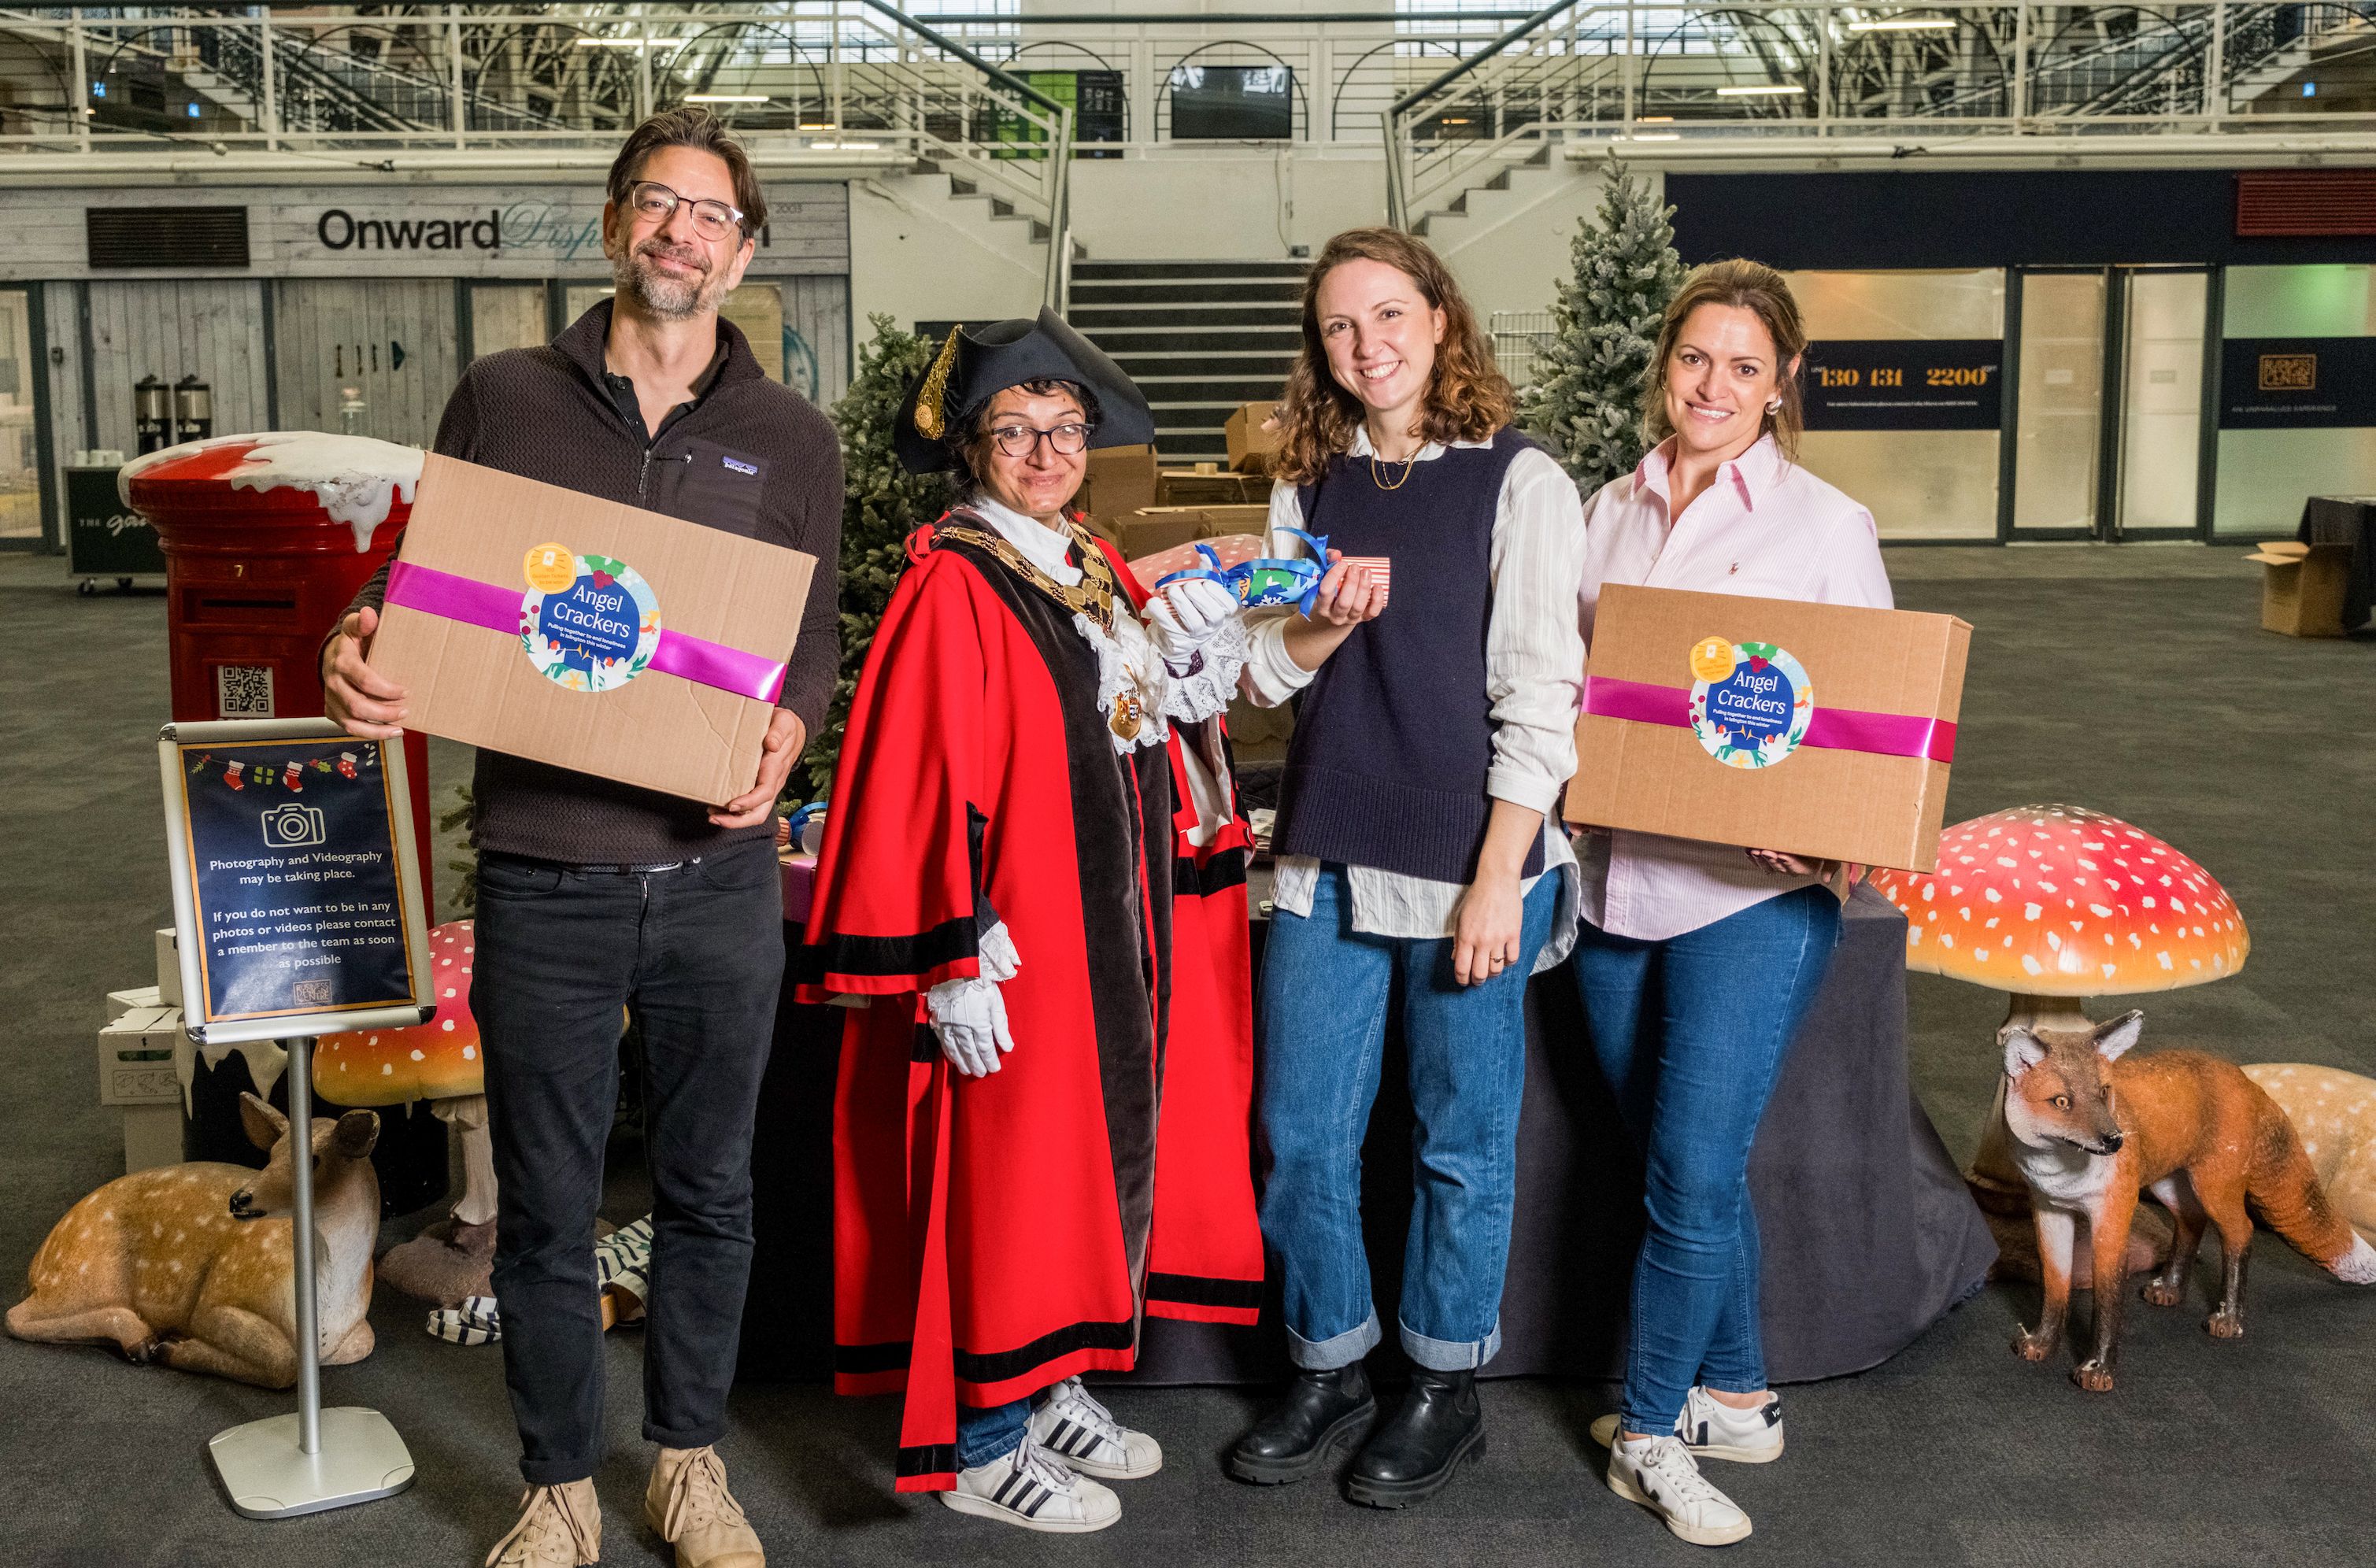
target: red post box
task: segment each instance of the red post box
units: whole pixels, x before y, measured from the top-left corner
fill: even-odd
[[[406,522],[422,460],[421,450],[367,438],[309,433],[273,433],[192,441],[141,457],[121,470],[123,501],[154,525],[167,564],[172,717],[179,721],[323,715],[319,649],[355,592],[393,552]],[[404,737],[422,896],[434,908],[425,737],[409,731]]]

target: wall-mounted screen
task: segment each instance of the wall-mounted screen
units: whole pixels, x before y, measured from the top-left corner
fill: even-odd
[[[1170,136],[1174,139],[1291,139],[1293,135],[1292,70],[1286,65],[1226,65],[1189,64],[1174,66],[1170,75]]]

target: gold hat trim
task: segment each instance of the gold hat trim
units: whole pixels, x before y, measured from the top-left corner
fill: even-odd
[[[944,398],[947,381],[953,371],[962,324],[953,326],[921,386],[914,415],[916,429],[928,439],[940,440],[945,427]]]

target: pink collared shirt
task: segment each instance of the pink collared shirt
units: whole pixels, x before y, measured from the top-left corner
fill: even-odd
[[[1600,589],[1611,583],[1879,608],[1894,605],[1871,513],[1853,500],[1784,457],[1769,435],[1720,469],[1716,481],[1670,524],[1669,481],[1673,437],[1647,455],[1634,473],[1601,487],[1586,507],[1586,564],[1580,597],[1580,623],[1588,651]],[[1742,849],[1639,833],[1591,831],[1579,843],[1583,917],[1610,934],[1657,941],[1690,932],[1817,879],[1773,874],[1749,861]]]

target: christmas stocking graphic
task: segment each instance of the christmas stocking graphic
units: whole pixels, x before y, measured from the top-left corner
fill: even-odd
[[[357,759],[355,754],[349,752],[342,752],[337,764],[337,770],[343,778],[351,780],[358,777]]]
[[[291,792],[301,792],[303,787],[302,764],[292,761],[287,765],[283,778],[284,784]]]
[[[244,765],[236,762],[225,764],[225,781],[233,791],[244,791]]]

